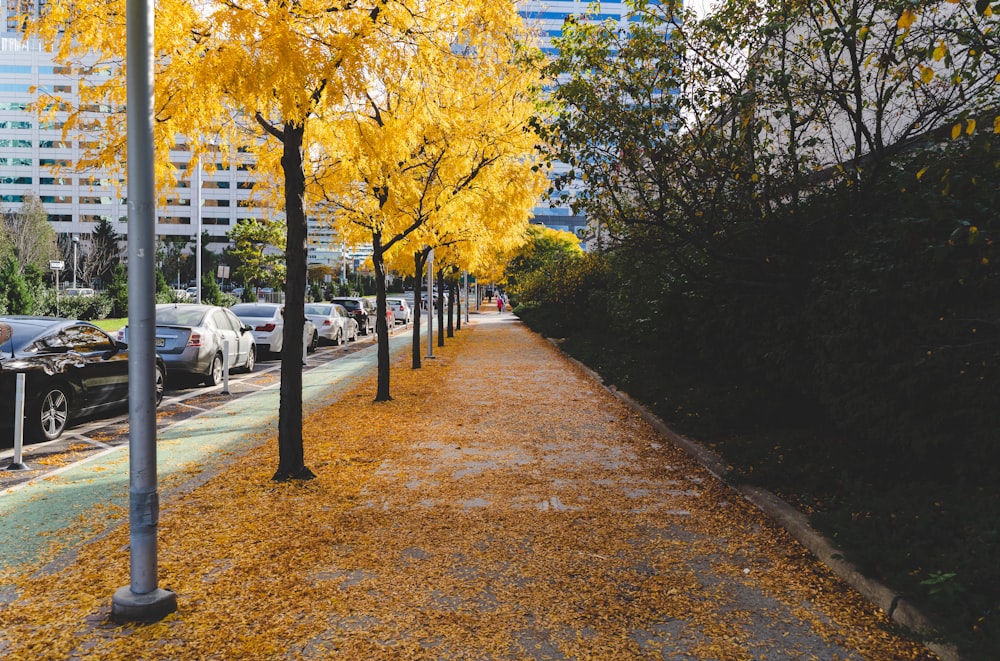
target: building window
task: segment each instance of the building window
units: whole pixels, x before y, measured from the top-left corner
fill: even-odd
[[[39,177],[39,185],[73,185],[73,178],[69,177],[60,177],[56,178],[50,177]]]
[[[48,214],[48,222],[65,222],[67,223],[72,222],[72,215],[66,214]]]
[[[231,201],[227,200],[205,199],[203,204],[207,207],[229,207]]]
[[[32,185],[32,177],[19,177],[7,176],[5,177],[0,177],[0,184],[13,184],[18,185],[22,184],[27,185]]]
[[[32,128],[31,122],[23,121],[0,121],[0,129],[19,129],[23,130]]]
[[[7,157],[0,157],[0,165],[9,166],[32,166],[33,162],[31,158]]]
[[[32,142],[30,140],[8,139],[0,139],[0,147],[15,148],[29,148],[32,146]]]

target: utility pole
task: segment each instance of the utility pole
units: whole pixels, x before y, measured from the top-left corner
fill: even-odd
[[[154,11],[153,0],[126,0],[127,138],[129,321],[129,485],[130,585],[117,589],[112,598],[111,617],[120,622],[155,622],[177,610],[176,593],[158,587],[157,533],[159,510],[156,469],[155,342],[155,235],[156,203],[154,165],[155,155],[153,128],[153,37]]]

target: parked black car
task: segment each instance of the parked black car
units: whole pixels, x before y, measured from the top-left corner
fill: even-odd
[[[106,412],[124,407],[128,400],[128,346],[111,338],[104,330],[88,322],[54,317],[0,316],[0,401],[5,402],[2,426],[12,428],[17,372],[25,373],[25,435],[31,440],[54,440],[62,434],[69,422],[82,416]],[[157,407],[162,399],[166,372],[162,359],[157,355],[155,374],[155,394]]]
[[[340,297],[333,298],[331,302],[338,304],[344,307],[350,315],[357,322],[359,331],[362,335],[366,335],[370,332],[374,332],[376,325],[376,317],[377,315],[375,303],[370,299],[362,297]]]

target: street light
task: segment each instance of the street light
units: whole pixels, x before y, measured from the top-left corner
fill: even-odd
[[[202,217],[201,206],[202,202],[201,195],[202,178],[201,167],[201,157],[199,154],[195,170],[192,193],[195,218],[196,246],[196,298],[195,302],[200,304],[202,301]]]
[[[79,239],[79,235],[73,235],[72,239],[73,247],[73,275],[72,286],[74,290],[77,288],[77,262]]]

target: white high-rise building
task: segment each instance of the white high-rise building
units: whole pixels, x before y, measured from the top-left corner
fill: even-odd
[[[594,10],[595,4],[589,1],[571,0],[526,0],[518,3],[519,12],[530,29],[537,35],[539,44],[543,52],[553,55],[557,52],[552,39],[561,36],[564,23],[569,19],[601,21],[610,20],[619,22],[623,29],[627,29],[629,14],[628,8],[619,2],[601,3],[598,10]],[[580,235],[587,228],[587,218],[573,213],[568,204],[558,204],[554,206],[547,204],[535,208],[535,222],[556,229],[570,231]],[[568,172],[568,166],[561,163],[554,163],[553,177]]]
[[[79,101],[77,73],[56,64],[36,40],[22,40],[22,26],[17,17],[24,12],[35,12],[46,0],[3,0],[0,27],[0,211],[18,210],[26,194],[38,195],[47,211],[53,228],[59,233],[79,236],[84,243],[99,219],[108,219],[119,234],[127,234],[127,190],[117,174],[99,171],[77,172],[75,166],[87,148],[86,140],[70,135],[64,140],[62,131],[65,113],[59,113],[50,121],[41,119],[30,106],[42,94],[58,95],[74,105]],[[166,205],[157,209],[157,233],[159,237],[188,237],[194,243],[199,226],[221,244],[229,243],[225,236],[240,218],[262,217],[261,210],[251,207],[250,196],[254,184],[252,163],[205,164],[201,178],[200,207],[196,205],[200,195],[191,188],[194,173],[185,173],[190,154],[182,150],[165,155],[181,173],[176,188],[165,193]]]

